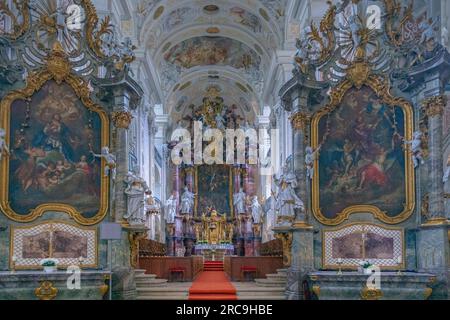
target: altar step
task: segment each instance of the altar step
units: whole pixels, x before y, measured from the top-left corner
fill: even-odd
[[[238,300],[286,300],[285,293],[285,287],[265,287],[257,285],[255,282],[232,282],[237,291],[237,296]]]
[[[136,269],[135,272],[135,277],[136,287],[138,291],[145,288],[166,286],[168,281],[167,279],[157,279],[155,274],[145,274],[146,270],[140,269]]]
[[[281,289],[283,289],[283,293],[286,287],[287,283],[287,273],[286,269],[278,269],[276,274],[268,274],[267,273],[266,278],[259,279],[255,279],[255,283],[257,286],[264,287],[273,287]]]
[[[140,300],[188,300],[189,294],[189,289],[193,284],[190,282],[182,282],[184,283],[176,282],[172,282],[167,284],[167,286],[159,287],[147,287],[138,289],[138,295],[137,299]]]
[[[203,271],[224,271],[224,263],[221,261],[205,261],[204,264]]]

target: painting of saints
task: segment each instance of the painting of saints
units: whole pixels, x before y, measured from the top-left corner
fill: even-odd
[[[319,200],[322,213],[328,219],[336,218],[338,214],[347,208],[358,205],[372,205],[385,212],[389,216],[393,217],[400,214],[404,209],[403,205],[406,201],[405,180],[405,154],[401,144],[405,126],[404,122],[405,117],[402,108],[385,105],[381,101],[370,88],[364,87],[360,90],[352,89],[347,92],[341,104],[331,112],[319,119],[318,142],[322,145],[320,153],[318,170]]]
[[[58,85],[54,82],[50,81],[31,97],[31,102],[27,103],[21,100],[17,100],[11,105],[10,126],[11,141],[18,141],[12,145],[12,154],[10,162],[9,194],[10,206],[17,214],[26,215],[31,210],[44,203],[60,203],[68,205],[74,208],[86,218],[91,218],[98,213],[100,206],[101,175],[98,161],[93,161],[90,149],[99,150],[101,147],[101,120],[97,113],[89,111],[80,101],[68,84]]]

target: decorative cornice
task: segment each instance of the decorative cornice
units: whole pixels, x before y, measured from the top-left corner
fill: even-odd
[[[433,117],[442,115],[444,111],[444,109],[447,103],[447,97],[443,95],[438,95],[440,96],[435,96],[427,98],[422,102],[422,107],[425,113],[428,117]]]

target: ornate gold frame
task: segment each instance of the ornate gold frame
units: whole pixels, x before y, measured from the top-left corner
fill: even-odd
[[[13,268],[12,264],[12,257],[14,242],[14,230],[19,229],[31,229],[36,227],[40,225],[57,223],[66,225],[74,227],[80,229],[91,231],[95,231],[95,264],[86,265],[82,265],[82,269],[86,269],[97,268],[99,264],[99,245],[98,232],[97,228],[82,226],[71,223],[61,220],[49,220],[47,221],[42,221],[42,222],[27,226],[11,226],[10,234],[9,257],[9,266],[11,270]],[[14,266],[14,270],[35,270],[39,268],[35,266],[23,267],[25,266]],[[70,267],[67,265],[58,265],[58,268],[65,268]]]
[[[229,196],[230,214],[231,218],[234,218],[234,211],[233,190],[233,183],[234,179],[233,170],[232,166],[225,164],[218,164],[220,165],[227,166],[229,169]],[[199,216],[198,209],[198,167],[200,166],[195,166],[194,176],[195,192],[196,196],[194,200],[194,216],[197,217]],[[219,214],[225,214],[220,212],[219,212]]]
[[[322,256],[321,261],[323,269],[327,269],[336,270],[340,268],[346,270],[357,270],[359,267],[352,265],[329,265],[325,264],[325,238],[326,232],[334,232],[350,227],[354,225],[366,225],[364,226],[370,225],[389,230],[400,231],[402,239],[402,263],[397,266],[380,266],[379,265],[380,269],[389,270],[401,270],[406,268],[406,248],[405,231],[403,228],[393,227],[386,226],[374,223],[366,222],[356,222],[348,224],[335,228],[326,229],[322,230],[322,237],[321,235],[322,243]]]
[[[348,72],[348,77],[330,92],[330,102],[317,112],[313,117],[311,124],[311,129],[312,133],[311,144],[313,148],[319,147],[319,125],[321,118],[336,109],[342,101],[346,93],[353,88],[359,89],[364,85],[368,87],[386,104],[393,107],[398,107],[402,108],[404,116],[404,136],[406,140],[411,140],[413,133],[413,116],[411,104],[406,99],[391,96],[390,91],[390,85],[388,80],[378,76],[371,74],[367,65],[363,63],[356,63]],[[405,182],[406,202],[404,205],[404,210],[398,215],[394,217],[390,217],[384,212],[377,207],[372,205],[357,205],[348,207],[332,219],[327,218],[323,215],[320,207],[319,186],[319,159],[315,160],[314,176],[312,183],[312,208],[314,216],[320,223],[331,226],[340,224],[344,221],[348,219],[351,214],[358,213],[370,213],[376,218],[387,224],[397,224],[402,222],[409,218],[413,212],[415,205],[415,181],[414,170],[409,147],[406,147],[404,152],[405,160]]]
[[[90,91],[87,83],[72,72],[72,67],[60,43],[56,41],[52,52],[48,59],[47,64],[44,68],[36,72],[30,73],[27,79],[25,88],[18,90],[12,91],[3,98],[0,103],[0,126],[6,130],[6,144],[10,145],[10,110],[14,101],[19,100],[28,100],[49,81],[54,80],[58,84],[65,82],[72,88],[83,104],[88,109],[98,114],[101,121],[101,145],[105,146],[109,145],[109,119],[107,113],[98,105],[93,102],[90,97]],[[6,156],[4,160],[0,164],[0,208],[8,218],[14,221],[24,223],[33,221],[50,211],[66,213],[77,222],[82,225],[93,225],[99,223],[106,216],[108,208],[109,179],[103,175],[101,179],[101,192],[99,212],[92,218],[86,218],[72,206],[60,203],[51,203],[43,204],[31,210],[29,214],[25,215],[18,214],[10,207],[9,198],[9,156]],[[105,167],[105,162],[102,158],[102,167]]]

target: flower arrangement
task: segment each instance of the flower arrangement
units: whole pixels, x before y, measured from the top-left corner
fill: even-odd
[[[48,259],[44,259],[40,261],[41,266],[44,267],[44,271],[47,272],[52,272],[56,270],[57,269],[58,261],[57,259],[49,258]]]
[[[373,265],[368,261],[362,261],[358,264],[362,267],[360,268],[366,269],[371,267]]]

